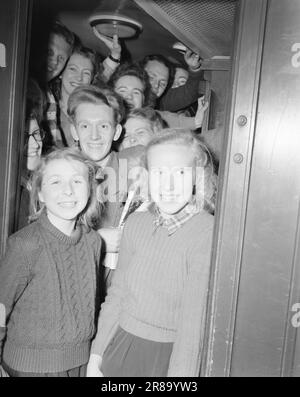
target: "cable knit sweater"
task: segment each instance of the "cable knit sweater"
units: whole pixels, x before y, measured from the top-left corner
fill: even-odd
[[[213,224],[213,217],[207,213],[201,212],[182,225],[175,233],[169,236],[167,228],[154,226],[154,215],[150,212],[132,214],[126,222],[121,244],[118,266],[105,302],[102,307],[98,323],[98,331],[92,346],[92,353],[102,356],[119,325],[126,331],[142,338],[160,342],[174,342],[169,368],[168,376],[198,376],[201,356],[210,264],[211,245]]]
[[[0,328],[0,345],[6,334],[7,338],[3,348],[3,358],[7,365],[16,370],[26,372],[61,372],[85,364],[88,360],[91,339],[94,335],[96,289],[97,270],[100,258],[101,242],[100,236],[94,231],[87,232],[83,227],[77,227],[71,237],[67,236],[52,225],[44,212],[37,221],[19,231],[10,237],[6,254],[0,263],[0,303],[5,306],[7,323],[7,328]]]

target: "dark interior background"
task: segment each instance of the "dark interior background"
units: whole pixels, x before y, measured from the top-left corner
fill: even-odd
[[[89,16],[98,13],[111,13],[120,14],[135,19],[143,25],[143,31],[138,37],[125,40],[125,45],[134,60],[139,60],[148,54],[161,53],[174,62],[183,62],[183,55],[171,47],[175,42],[180,41],[199,52],[203,58],[209,58],[217,56],[229,56],[231,52],[236,0],[33,0],[32,36],[32,58],[40,57],[47,41],[50,26],[53,20],[58,19],[79,36],[84,45],[97,51],[105,57],[108,53],[106,46],[95,37],[89,23]],[[156,15],[155,19],[149,14]]]

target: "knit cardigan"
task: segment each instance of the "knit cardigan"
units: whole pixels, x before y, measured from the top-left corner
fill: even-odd
[[[175,233],[169,236],[167,228],[154,226],[154,215],[149,212],[132,214],[126,222],[120,248],[119,260],[112,283],[105,301],[101,309],[96,337],[93,342],[91,352],[102,356],[105,350],[119,326],[128,332],[139,337],[159,342],[174,342],[168,373],[168,376],[198,376],[199,372],[205,321],[207,292],[208,288],[213,221],[213,217],[207,213],[201,212],[182,225]]]
[[[17,232],[8,239],[8,246],[6,254],[0,263],[0,303],[5,306],[6,316],[6,328],[0,328],[0,348],[6,334],[6,341],[3,348],[3,360],[12,369],[24,372],[35,372],[40,373],[61,372],[85,364],[89,356],[90,342],[94,335],[96,292],[98,266],[100,258],[101,242],[100,236],[94,231],[87,232],[85,228],[78,226],[70,237],[66,235],[53,226],[44,212],[37,221]]]

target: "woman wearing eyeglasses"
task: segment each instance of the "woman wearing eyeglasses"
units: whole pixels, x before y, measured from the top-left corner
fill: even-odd
[[[45,132],[40,126],[43,119],[46,104],[46,100],[42,91],[34,79],[30,79],[27,86],[26,107],[25,135],[24,140],[24,148],[22,156],[23,157],[21,175],[21,183],[19,207],[17,218],[17,228],[19,229],[27,225],[30,206],[29,192],[31,183],[30,182],[32,172],[34,171],[38,164],[42,153],[43,145],[43,141],[45,137]]]

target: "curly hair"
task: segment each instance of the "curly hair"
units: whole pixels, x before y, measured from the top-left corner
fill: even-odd
[[[120,65],[112,75],[109,81],[108,80],[108,84],[114,91],[117,81],[124,76],[132,76],[138,78],[142,82],[144,89],[143,93],[144,97],[143,106],[148,106],[153,99],[152,97],[151,88],[148,75],[146,71],[137,63],[125,63]]]
[[[98,194],[97,183],[95,177],[97,166],[87,157],[77,150],[72,148],[63,148],[54,150],[41,158],[40,162],[33,174],[30,195],[30,221],[37,220],[44,210],[45,204],[39,200],[39,194],[41,190],[44,174],[46,167],[56,160],[63,160],[79,162],[85,165],[88,171],[89,185],[89,198],[86,206],[82,212],[78,215],[77,222],[84,225],[89,229],[94,228],[99,222],[101,211],[101,198]]]
[[[71,57],[75,54],[79,55],[87,59],[91,62],[93,69],[91,79],[91,84],[98,72],[99,66],[97,55],[94,51],[88,48],[83,46],[81,43],[77,43],[74,47],[72,54],[71,54],[69,59],[66,63],[64,70],[62,73],[63,74],[67,67]],[[50,87],[52,92],[57,100],[61,100],[61,90],[62,82],[61,75],[52,80],[49,84]]]

